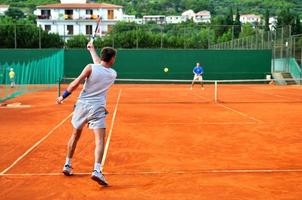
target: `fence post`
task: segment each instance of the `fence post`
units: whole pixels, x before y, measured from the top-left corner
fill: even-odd
[[[39,49],[41,49],[41,26],[39,26]]]
[[[16,23],[14,26],[14,33],[15,39],[14,37],[15,42],[14,40],[15,44],[15,48],[17,48],[17,38],[16,31],[17,33]]]
[[[234,25],[232,25],[232,36],[231,47],[233,50],[234,46]]]
[[[184,50],[186,48],[185,43],[185,32],[186,34],[185,29],[185,24],[184,27],[184,33],[183,37],[184,43]]]
[[[161,33],[161,44],[160,48],[162,49],[163,47],[163,27],[161,23],[160,27]]]
[[[136,49],[138,49],[138,25],[136,25]]]

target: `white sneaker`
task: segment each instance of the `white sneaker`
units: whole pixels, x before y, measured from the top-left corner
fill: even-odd
[[[95,181],[99,184],[105,186],[109,185],[108,184],[106,180],[105,179],[104,175],[102,173],[95,170],[92,172],[91,179]]]
[[[64,175],[67,176],[72,176],[73,175],[72,168],[70,165],[64,165],[63,170]]]

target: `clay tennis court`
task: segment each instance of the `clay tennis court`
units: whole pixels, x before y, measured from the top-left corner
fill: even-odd
[[[248,85],[227,85],[219,86],[218,102],[214,103],[213,85],[206,85],[203,92],[197,85],[191,92],[188,85],[115,84],[108,94],[107,106],[110,113],[107,119],[107,151],[105,155],[104,171],[110,187],[101,187],[90,179],[93,163],[94,140],[92,131],[85,128],[76,150],[73,162],[75,176],[65,177],[61,172],[65,159],[66,145],[71,133],[70,117],[80,88],[61,105],[55,105],[56,89],[31,93],[4,102],[10,104],[18,102],[20,106],[0,107],[0,150],[1,154],[0,165],[0,199],[175,199],[301,199],[302,195],[302,86]]]

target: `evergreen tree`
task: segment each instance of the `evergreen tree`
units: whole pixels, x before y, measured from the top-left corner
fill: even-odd
[[[237,38],[238,38],[241,31],[241,26],[240,17],[239,10],[237,7],[236,18],[234,24],[234,37]]]
[[[269,31],[270,30],[269,25],[269,15],[270,17],[269,11],[267,8],[264,16],[264,29],[265,31]]]
[[[24,18],[24,14],[20,9],[14,8],[9,8],[5,13],[5,15],[12,18],[17,20],[18,19]]]
[[[294,36],[296,34],[301,34],[302,32],[302,28],[300,19],[299,15],[296,15],[295,19],[296,19],[294,24],[293,27],[293,32]]]
[[[278,16],[277,21],[277,28],[281,28],[285,26],[292,25],[294,24],[294,15],[291,13],[289,8],[285,9],[283,9]]]
[[[230,7],[228,15],[226,17],[226,23],[224,24],[229,25],[233,25],[234,24],[233,15],[233,9],[231,8]]]

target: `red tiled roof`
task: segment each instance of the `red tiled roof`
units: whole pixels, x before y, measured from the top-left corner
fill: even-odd
[[[122,8],[123,6],[111,4],[103,3],[67,3],[65,4],[52,4],[37,6],[38,9],[50,8],[59,9],[63,9],[67,8],[72,9],[89,9],[106,8]]]

